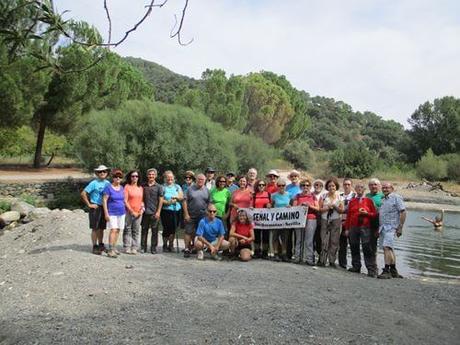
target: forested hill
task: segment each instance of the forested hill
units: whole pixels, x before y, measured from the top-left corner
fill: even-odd
[[[378,157],[384,158],[391,164],[402,159],[404,153],[402,149],[406,134],[402,125],[392,120],[385,120],[371,112],[356,112],[346,103],[329,98],[319,96],[311,97],[309,93],[295,89],[285,77],[269,72],[252,73],[246,76],[227,76],[223,70],[206,70],[201,81],[177,74],[158,64],[138,58],[128,57],[127,61],[137,67],[152,84],[155,89],[155,100],[167,103],[177,103],[203,112],[214,121],[220,123],[225,127],[238,130],[245,134],[254,133],[268,143],[284,149],[287,143],[294,144],[290,147],[297,148],[298,154],[310,150],[332,151],[344,148],[348,145],[352,145],[360,150],[365,149],[376,153]],[[261,124],[264,117],[271,122],[270,128],[257,129]],[[279,132],[269,131],[274,128],[278,128]],[[292,162],[293,157],[287,153],[288,157]]]
[[[156,63],[139,58],[131,57],[125,57],[124,59],[142,72],[146,80],[150,82],[154,87],[155,99],[165,103],[175,103],[176,96],[187,89],[192,87],[196,87],[200,82],[192,78],[178,74]]]

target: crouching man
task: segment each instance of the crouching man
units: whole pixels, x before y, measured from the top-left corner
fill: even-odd
[[[210,252],[212,258],[216,260],[222,260],[218,253],[223,250],[227,250],[229,247],[229,242],[224,239],[225,231],[224,225],[220,219],[216,217],[217,209],[214,204],[208,204],[206,217],[202,218],[200,221],[196,232],[195,247],[197,251],[197,260],[204,260],[204,254],[203,250],[206,249]]]

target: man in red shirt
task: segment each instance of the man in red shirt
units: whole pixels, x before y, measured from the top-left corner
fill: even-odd
[[[273,169],[271,170],[270,170],[266,176],[267,178],[267,182],[266,191],[272,194],[276,193],[278,191],[277,182],[279,175],[277,171]]]
[[[365,188],[363,183],[358,183],[355,185],[356,197],[349,202],[348,206],[347,217],[345,223],[346,234],[349,238],[352,260],[352,267],[348,270],[352,272],[360,273],[361,267],[360,242],[362,247],[365,264],[368,271],[368,276],[373,277],[377,277],[377,268],[373,259],[373,253],[371,241],[371,220],[377,216],[377,212],[372,199],[364,197]]]

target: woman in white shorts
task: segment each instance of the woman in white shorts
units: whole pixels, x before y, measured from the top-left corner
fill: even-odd
[[[104,213],[107,224],[107,229],[110,229],[109,240],[109,250],[107,255],[112,258],[116,258],[119,253],[115,248],[119,235],[120,229],[124,229],[125,225],[125,202],[124,189],[121,183],[123,176],[121,169],[114,169],[112,172],[112,183],[104,188],[103,199],[103,203]]]

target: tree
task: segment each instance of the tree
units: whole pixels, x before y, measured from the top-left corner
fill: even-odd
[[[279,86],[269,80],[264,78],[260,73],[251,73],[246,79],[246,83],[245,102],[248,109],[247,124],[242,133],[252,133],[258,136],[268,144],[274,144],[280,140],[286,125],[291,121],[294,115],[294,111],[290,103],[289,97],[285,91]]]
[[[431,148],[434,154],[439,155],[443,154],[460,152],[460,99],[449,96],[439,99],[435,99],[433,103],[426,102],[418,107],[408,120],[409,124],[413,127],[409,130],[409,134],[415,145],[416,151],[418,157],[422,156],[427,150]]]
[[[128,99],[137,99],[145,97],[152,97],[153,92],[150,86],[145,82],[140,73],[125,62],[116,54],[103,49],[104,59],[92,68],[83,70],[76,73],[53,73],[52,78],[44,98],[44,102],[36,110],[34,114],[34,120],[38,127],[36,148],[34,162],[34,167],[40,167],[41,153],[45,131],[48,127],[61,134],[68,133],[75,127],[82,115],[93,109],[101,109],[105,107],[117,107],[124,101]],[[59,49],[59,62],[66,70],[77,69],[88,64],[94,58],[93,51],[88,51],[77,45],[72,45]]]
[[[332,155],[330,160],[330,164],[332,171],[342,177],[363,178],[370,176],[377,168],[377,160],[375,152],[369,151],[363,142],[354,142],[346,145],[344,148],[336,150]]]

